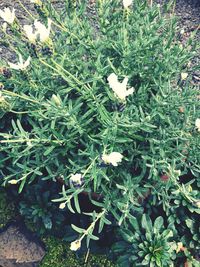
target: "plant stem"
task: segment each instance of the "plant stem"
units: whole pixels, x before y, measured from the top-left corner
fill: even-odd
[[[89,234],[87,233],[91,232],[89,231],[95,227],[95,225],[99,219],[103,216],[104,216],[104,214],[108,211],[105,209],[103,209],[103,211],[97,215],[96,219],[92,222],[90,226],[86,229],[84,233],[80,238],[79,240],[82,241],[83,238],[87,235]]]
[[[8,140],[0,140],[0,143],[21,143],[28,142],[47,143],[53,143],[62,145],[64,142],[64,140],[60,141],[62,140],[56,140],[40,139],[12,139]]]
[[[32,102],[36,104],[40,104],[40,102],[36,100],[32,99],[29,97],[25,95],[21,95],[4,89],[3,88],[2,92],[10,96],[13,96],[21,98],[30,102]]]
[[[28,15],[29,13],[29,15],[32,19],[36,19],[35,18],[27,9],[22,3],[21,0],[17,0],[20,5],[24,10]]]

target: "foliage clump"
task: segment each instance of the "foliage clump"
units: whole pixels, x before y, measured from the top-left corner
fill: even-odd
[[[27,25],[22,26],[16,18],[3,16],[9,24],[9,31],[3,26],[4,43],[17,54],[17,63],[4,61],[2,64],[0,80],[2,87],[0,98],[2,130],[0,134],[0,162],[3,186],[10,184],[18,189],[20,194],[26,186],[30,190],[40,180],[48,180],[50,188],[53,184],[62,184],[62,189],[59,196],[47,195],[55,204],[57,209],[73,214],[81,214],[90,218],[90,224],[82,225],[76,220],[70,224],[77,233],[77,239],[71,243],[70,249],[76,251],[81,247],[84,239],[88,247],[91,239],[96,241],[106,225],[117,225],[122,230],[117,239],[123,238],[123,231],[129,229],[133,217],[141,217],[143,213],[150,217],[153,225],[157,224],[156,218],[162,214],[165,228],[173,230],[173,242],[178,248],[178,243],[183,243],[183,248],[187,247],[187,255],[197,256],[199,228],[195,227],[200,210],[199,178],[200,174],[200,105],[198,88],[190,87],[190,62],[195,55],[195,48],[191,42],[191,37],[183,47],[176,39],[176,19],[170,15],[170,3],[165,6],[167,14],[162,14],[159,5],[149,6],[147,1],[96,0],[98,22],[96,34],[86,14],[86,1],[64,1],[63,13],[45,0],[35,2],[37,15],[29,14]],[[38,213],[40,207],[32,211],[24,202],[21,212],[36,221],[42,221],[47,228],[52,226],[53,217],[47,209],[44,221],[44,210]],[[154,260],[151,266],[167,266],[172,258],[167,243],[163,252],[164,258]],[[88,197],[95,208],[86,212],[80,200],[83,195]],[[191,226],[190,235],[195,242],[187,242],[187,226]],[[144,259],[138,258],[138,264],[149,262],[148,256]],[[174,214],[180,207],[184,207],[184,212]],[[143,253],[143,247],[138,245],[139,255]],[[161,236],[166,233],[163,228]],[[186,224],[179,224],[183,220]],[[128,259],[127,264],[132,264]]]
[[[121,266],[125,266],[131,262],[134,264],[134,262],[141,262],[142,266],[170,266],[175,258],[175,254],[176,246],[173,242],[170,242],[170,238],[173,237],[173,232],[169,229],[164,229],[164,222],[162,217],[157,217],[153,225],[151,221],[146,215],[143,215],[140,221],[133,217],[131,218],[130,223],[130,229],[125,229],[121,231],[124,241],[117,243],[114,247],[114,251],[119,254],[119,261]]]

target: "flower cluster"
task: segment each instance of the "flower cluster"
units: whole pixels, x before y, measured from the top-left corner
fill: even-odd
[[[123,5],[126,10],[131,4],[132,4],[133,0],[123,0]]]
[[[47,27],[37,20],[36,19],[34,23],[35,31],[32,25],[24,25],[24,31],[28,39],[31,43],[35,43],[38,37],[39,37],[39,41],[42,43],[48,42],[51,29],[52,20],[49,17],[48,20],[48,25]]]
[[[197,118],[195,122],[195,126],[196,126],[198,132],[200,132],[200,118]]]
[[[37,20],[34,21],[35,33],[32,25],[24,25],[24,30],[26,34],[26,35],[30,42],[35,42],[35,41],[38,35],[41,42],[46,42],[48,39],[50,34],[51,28],[52,19],[48,18],[48,25],[47,27],[43,24]],[[0,10],[0,17],[6,22],[10,24],[14,24],[12,23],[14,22],[16,17],[15,14],[15,10],[13,7],[12,11],[10,8],[4,8],[4,10]],[[36,3],[36,2],[37,1],[33,2]]]
[[[47,27],[36,19],[34,22],[35,31],[32,25],[24,25],[24,27],[23,28],[26,36],[30,42],[31,43],[35,43],[38,38],[41,43],[45,43],[48,42],[50,34],[52,21],[49,17],[48,20],[48,25]],[[0,9],[0,17],[6,22],[12,25],[16,17],[15,14],[15,10],[13,7],[12,12],[10,8],[5,8],[4,11]],[[10,67],[11,68],[17,70],[24,70],[28,67],[30,63],[31,57],[29,56],[27,60],[24,62],[20,53],[19,55],[19,62],[16,64],[9,62],[8,63]],[[6,29],[6,24],[4,24],[3,26],[3,30],[5,33]],[[34,3],[38,3],[38,1],[34,1]]]
[[[127,96],[133,94],[134,90],[134,88],[127,89],[128,78],[126,76],[121,84],[120,82],[119,82],[116,74],[112,73],[112,75],[111,73],[107,79],[110,87],[113,91],[116,96],[122,101],[125,101]]]
[[[118,167],[118,164],[122,161],[123,155],[118,152],[113,152],[109,154],[103,154],[102,157],[103,162],[107,164],[110,164],[116,167],[117,165]]]
[[[76,187],[80,187],[83,183],[83,179],[82,174],[78,173],[74,174],[72,174],[69,180],[70,184]]]
[[[9,62],[8,63],[10,68],[17,70],[23,70],[21,71],[25,70],[30,64],[31,59],[30,55],[26,61],[24,61],[21,54],[19,54],[19,62],[16,64]]]
[[[0,17],[6,22],[10,24],[14,24],[13,23],[15,19],[15,10],[13,7],[12,12],[10,8],[4,8],[4,10],[0,10]]]

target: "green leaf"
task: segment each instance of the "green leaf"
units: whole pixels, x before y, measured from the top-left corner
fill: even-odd
[[[99,237],[96,236],[89,232],[88,234],[90,238],[91,239],[96,241],[99,240]]]
[[[100,218],[104,221],[105,224],[110,225],[113,223],[104,216]]]
[[[75,212],[71,205],[71,201],[68,201],[67,204],[68,209],[73,213],[75,213]]]
[[[136,232],[140,232],[140,229],[137,219],[133,216],[129,214],[128,218],[129,216],[129,221],[132,226]]]
[[[49,147],[46,151],[45,149],[44,156],[47,156],[54,150],[55,146],[53,146]]]
[[[163,227],[164,221],[162,217],[160,216],[158,217],[157,217],[154,223],[154,233],[159,232],[159,230]]]
[[[149,217],[147,216],[149,215],[143,214],[141,224],[142,222],[142,227],[148,231],[150,233],[152,233],[152,223]]]
[[[24,187],[26,182],[26,178],[24,178],[21,182],[19,187],[18,192],[21,193]]]
[[[73,224],[71,224],[71,227],[77,232],[81,234],[84,233],[85,230],[76,226]]]
[[[42,219],[46,229],[51,229],[52,227],[52,221],[50,217],[46,216],[44,217],[42,217]]]
[[[76,195],[74,195],[74,199],[73,197],[74,201],[75,207],[78,213],[80,214],[81,212],[79,203],[78,196]]]

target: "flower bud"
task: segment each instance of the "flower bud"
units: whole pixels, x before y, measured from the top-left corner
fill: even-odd
[[[181,73],[181,80],[186,80],[188,76],[188,73]]]
[[[199,209],[200,209],[200,200],[199,200],[195,202],[196,207]]]
[[[80,240],[76,240],[72,242],[71,241],[70,250],[74,251],[78,251],[76,250],[80,249],[81,245],[81,241]]]
[[[0,90],[3,90],[4,88],[3,82],[2,84],[0,81]],[[1,93],[0,96],[1,98]]]
[[[60,97],[54,94],[53,94],[51,99],[53,103],[57,106],[60,106],[61,105],[61,101]]]
[[[14,179],[7,182],[11,184],[14,185],[18,183],[18,182],[19,181]]]
[[[67,206],[66,205],[65,203],[61,203],[59,206],[59,209],[63,209]]]

